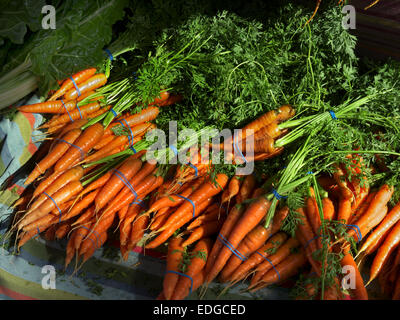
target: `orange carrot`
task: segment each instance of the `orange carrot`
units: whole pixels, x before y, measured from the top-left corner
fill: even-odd
[[[338,215],[338,221],[342,221],[343,219],[343,223],[347,224],[348,221],[351,216],[352,208],[352,204],[350,199],[340,198],[339,204]]]
[[[236,251],[239,253],[240,259],[237,255],[232,255],[227,262],[224,267],[221,271],[220,276],[220,282],[226,282],[235,270],[239,267],[242,262],[246,261],[249,256],[263,245],[269,236],[268,230],[262,225],[258,225],[250,231],[240,243]]]
[[[72,181],[67,184],[55,193],[49,198],[45,201],[36,209],[31,212],[28,216],[24,217],[22,221],[18,225],[18,229],[20,229],[32,222],[44,216],[50,212],[58,206],[67,201],[75,195],[77,195],[82,189],[82,184],[78,181]]]
[[[287,235],[283,232],[279,232],[274,235],[267,241],[265,245],[264,245],[253,253],[245,262],[239,265],[231,275],[228,280],[233,283],[235,283],[241,280],[246,276],[249,271],[264,261],[264,257],[268,257],[271,253],[279,248],[287,239]]]
[[[43,128],[48,128],[71,122],[73,122],[80,119],[85,119],[88,115],[93,113],[99,110],[101,105],[97,102],[93,102],[78,108],[80,107],[77,107],[66,114],[61,115],[56,118],[49,121],[45,124],[40,127]]]
[[[44,201],[48,199],[48,196],[52,196],[54,193],[60,189],[66,184],[72,181],[77,181],[81,179],[83,175],[83,167],[77,166],[68,170],[67,170],[58,176],[40,195],[32,204],[29,209],[27,213],[28,215],[32,211],[40,206]]]
[[[67,152],[58,160],[54,166],[54,171],[60,171],[64,170],[68,168],[79,158],[83,159],[88,151],[96,144],[99,142],[103,134],[104,130],[103,126],[99,123],[95,123],[83,131],[79,138],[75,141],[74,146],[70,146]]]
[[[128,206],[128,211],[125,216],[121,223],[120,228],[120,244],[124,246],[127,245],[127,242],[130,236],[131,231],[132,227],[132,223],[140,212],[144,209],[137,204],[133,204]]]
[[[224,219],[220,219],[213,221],[209,221],[201,225],[196,228],[191,232],[189,237],[188,237],[181,246],[185,247],[192,244],[201,239],[209,237],[215,234],[219,231],[221,227],[224,222]]]
[[[306,199],[306,209],[305,211],[307,219],[312,228],[312,229],[315,234],[319,234],[320,232],[319,227],[320,229],[321,224],[321,220],[319,211],[317,203],[315,198],[315,194],[314,190],[311,186],[310,188],[310,195],[311,196]]]
[[[221,201],[221,205],[222,204],[229,201],[235,196],[239,193],[240,188],[242,181],[241,177],[234,175],[236,176],[232,177],[228,185],[228,188],[225,189],[222,195]]]
[[[173,293],[179,278],[179,275],[174,272],[180,272],[179,266],[183,256],[184,250],[182,245],[183,239],[180,237],[172,237],[168,244],[168,249],[166,267],[166,272],[163,281],[163,291],[165,299],[168,300],[170,299]]]
[[[92,243],[92,245],[83,255],[82,263],[85,263],[92,255],[93,257],[94,252],[99,248],[106,242],[107,238],[107,232],[102,232],[98,237],[99,240],[97,244],[96,243]]]
[[[370,193],[369,194],[365,200],[356,210],[352,210],[352,213],[350,218],[349,221],[350,224],[354,223],[356,221],[363,215],[370,205],[372,200],[375,196],[376,195],[376,191],[374,191]]]
[[[326,198],[322,198],[323,211],[323,215],[325,220],[333,220],[335,217],[335,209],[332,200],[329,199],[329,197],[324,197]]]
[[[225,238],[229,235],[231,231],[245,210],[245,207],[242,205],[235,205],[230,211],[225,221],[220,230],[220,235]],[[218,239],[214,243],[213,247],[210,253],[206,266],[206,274],[208,274],[213,267],[216,259],[218,256],[220,251],[224,244]]]
[[[61,86],[49,99],[49,101],[53,101],[62,96],[70,89],[75,86],[74,85],[74,81],[76,85],[77,85],[85,81],[91,77],[96,73],[96,69],[94,68],[88,68],[77,73],[68,78],[64,81],[63,82]]]
[[[199,241],[191,252],[193,256],[190,263],[187,267],[186,271],[184,272],[188,277],[181,276],[178,281],[170,300],[176,300],[181,299],[189,294],[192,284],[190,278],[194,279],[192,278],[197,274],[205,267],[208,255],[211,249],[212,243],[211,238],[206,238]]]
[[[291,254],[285,259],[278,264],[275,268],[271,269],[263,276],[261,280],[261,284],[251,289],[250,292],[253,292],[260,289],[268,286],[275,283],[286,280],[293,276],[297,274],[300,268],[301,268],[306,264],[307,260],[304,250],[300,249],[300,252]]]
[[[388,230],[397,223],[400,219],[400,202],[398,202],[386,216],[383,220],[366,240],[361,247],[359,251],[359,253],[363,252],[379,238]]]
[[[261,252],[263,255],[263,262],[258,265],[255,271],[255,273],[250,283],[249,289],[254,287],[258,285],[260,281],[266,273],[276,266],[290,255],[294,249],[298,247],[300,243],[297,238],[289,238],[286,242],[279,246],[275,253],[267,255]]]
[[[142,214],[141,214],[134,220],[130,233],[130,237],[128,241],[128,250],[132,250],[138,243],[142,238],[148,226],[150,219],[148,215]]]
[[[78,85],[77,84],[78,90],[75,87],[68,91],[64,94],[65,99],[70,100],[78,98],[81,94],[83,94],[88,91],[94,90],[102,86],[107,83],[107,78],[102,72],[91,77]]]
[[[370,278],[368,283],[375,279],[378,274],[381,270],[384,263],[390,255],[400,242],[400,222],[397,222],[391,231],[386,238],[381,246],[378,250],[376,255],[372,263],[370,273]]]
[[[107,136],[103,136],[102,140],[99,141],[93,148],[94,150],[98,150],[109,144],[115,137],[114,135],[111,135]]]
[[[37,164],[34,170],[30,173],[25,182],[26,185],[32,183],[39,175],[43,173],[54,164],[66,153],[70,146],[70,144],[73,144],[76,139],[80,136],[81,132],[79,129],[75,129],[66,133],[56,146]]]
[[[110,178],[104,185],[96,197],[95,202],[96,212],[103,208],[110,200],[118,194],[118,193],[140,169],[142,165],[141,160],[129,157],[129,158],[122,163],[119,168],[115,170]]]
[[[348,266],[352,267],[355,273],[356,278],[355,279],[355,288],[350,290],[351,292],[352,297],[357,300],[368,300],[368,294],[366,289],[361,275],[357,265],[354,260],[351,254],[351,253],[347,252],[341,261],[341,267]]]
[[[254,176],[255,175],[247,175],[244,179],[238,193],[236,197],[236,203],[240,204],[242,202],[250,196],[254,189],[255,188],[256,180]]]
[[[66,101],[64,102],[63,100],[57,101],[50,101],[44,102],[18,107],[19,112],[34,113],[49,113],[53,114],[64,113],[71,110],[75,108],[76,104],[76,101],[72,99],[67,99],[72,101]]]
[[[271,204],[266,198],[262,196],[252,202],[241,217],[237,222],[234,227],[226,239],[222,238],[220,239],[234,249],[238,246],[240,242],[255,226],[259,224],[266,214]],[[227,245],[221,248],[218,256],[215,260],[214,266],[211,269],[206,278],[207,283],[211,282],[219,273],[225,265],[232,254],[232,252]]]
[[[195,292],[204,282],[205,276],[205,272],[204,267],[203,269],[195,274],[192,279],[193,279],[193,283],[192,292]],[[190,293],[190,290],[189,292],[185,290],[184,292],[183,290],[181,295],[177,294],[173,296],[173,300],[182,300],[187,297]],[[185,295],[186,293],[186,297]]]

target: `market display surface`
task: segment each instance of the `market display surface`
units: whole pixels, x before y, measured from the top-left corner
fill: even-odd
[[[2,54],[4,75],[0,80],[1,107],[5,108],[0,126],[1,160],[2,248],[0,292],[6,299],[271,299],[356,300],[400,298],[400,194],[399,190],[400,120],[400,63],[391,60],[373,61],[358,58],[355,53],[357,38],[342,26],[341,4],[321,3],[316,12],[313,5],[282,1],[261,7],[257,1],[244,5],[234,2],[227,6],[208,2],[170,7],[157,2],[100,1],[86,5],[73,0],[58,4],[58,27],[54,30],[38,30],[32,21],[26,23],[32,31],[26,44],[15,49],[11,43],[18,43],[18,32],[0,39],[8,45]],[[43,268],[46,264],[56,268],[57,286],[56,290],[42,290]],[[76,29],[73,38],[64,36],[72,27]],[[7,107],[34,92],[34,96]],[[92,30],[84,39],[79,34]]]

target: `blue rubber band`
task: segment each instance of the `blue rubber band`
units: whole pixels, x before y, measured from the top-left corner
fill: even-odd
[[[243,158],[245,164],[246,162],[247,164],[247,161],[240,148],[239,149],[237,138],[238,140],[238,136],[235,133],[234,140],[234,144],[233,144],[235,152],[235,154],[237,150],[239,151],[239,155]]]
[[[128,124],[125,119],[122,119],[122,121],[120,120],[117,121],[122,125],[122,126],[127,128],[128,130],[129,128],[130,133],[130,137],[128,137],[129,144],[132,146],[133,144],[134,136],[133,132],[131,128]],[[122,123],[123,120],[126,123],[124,124]]]
[[[116,111],[112,108],[109,110],[113,113],[114,117],[117,117],[118,113],[117,115]]]
[[[138,196],[138,195],[123,173],[116,169],[115,169],[113,173],[115,175],[129,188],[132,193],[134,193],[135,197],[134,202]]]
[[[84,151],[79,147],[63,139],[55,138],[56,139],[59,141],[64,142],[73,147],[79,150],[81,155],[81,162],[84,159],[85,155]]]
[[[286,197],[288,196],[283,196],[278,193],[273,187],[271,192],[274,194],[274,195],[277,200],[284,199],[288,198]]]
[[[81,119],[83,119],[83,118],[80,108],[79,109],[78,104],[76,104],[76,108],[78,109],[80,116]]]
[[[186,277],[190,280],[191,280],[191,286],[189,291],[191,295],[192,292],[193,285],[193,281],[192,277],[189,276],[189,275],[182,273],[172,270],[168,270],[168,271],[165,272],[168,273],[173,273]]]
[[[320,235],[318,235],[314,237],[310,239],[309,239],[304,247],[304,249],[308,247],[310,243],[320,237],[318,236]]]
[[[61,210],[54,199],[46,192],[44,191],[43,193],[50,199],[51,199],[53,203],[54,203],[58,210],[60,214],[59,222],[61,222],[62,212]]]
[[[37,228],[37,234],[32,238],[36,239],[35,238],[37,239],[38,238],[40,234],[40,230],[38,226]]]
[[[195,171],[195,177],[199,176],[198,175],[198,170],[196,166],[189,162],[188,165],[194,169]]]
[[[110,61],[113,61],[114,59],[114,58],[110,50],[106,48],[104,50],[107,54],[109,58]]]
[[[75,81],[72,77],[72,76],[69,77],[73,83],[74,86],[78,94],[78,97],[82,96],[81,95],[81,93]]]
[[[96,248],[100,247],[98,246],[99,242],[99,238],[97,232],[95,230],[91,230],[86,227],[82,226],[79,227],[82,228],[83,228],[89,231],[89,234],[85,236],[87,237],[83,238],[85,239],[83,240],[88,239],[92,240],[93,241],[90,237],[89,239],[88,236],[92,233],[94,233],[94,234],[96,238]]]
[[[315,174],[311,171],[308,171],[307,174]]]
[[[132,72],[132,75],[135,76],[134,80],[137,80],[136,72]]]
[[[63,100],[61,99],[60,101],[62,102],[63,106],[65,109],[71,121],[71,122],[75,122],[74,121],[71,116]]]
[[[234,253],[241,261],[245,261],[248,259],[242,255],[239,251],[235,250],[232,244],[230,244],[228,240],[220,233],[218,235],[218,239],[226,246],[230,249],[232,253]]]
[[[87,238],[84,237],[86,236],[81,233],[77,233],[77,236],[81,236],[81,237],[85,239],[83,240],[89,239],[92,243],[93,247],[94,245],[97,250],[97,245],[95,243],[93,239],[89,238],[85,237]]]
[[[133,147],[135,146],[131,146],[129,147],[134,153],[135,155],[137,152],[135,148]]]
[[[178,151],[176,147],[174,145],[170,145],[169,148],[176,154],[174,155],[178,155]]]
[[[137,200],[135,199],[134,201],[129,204],[129,206],[131,206],[135,204],[139,205],[141,207],[145,210],[148,208],[146,206],[142,199],[137,199]]]
[[[257,251],[255,252],[258,254],[267,261],[268,261],[276,272],[278,276],[278,281],[280,281],[280,274],[274,265],[270,260],[271,259],[269,259],[259,252]]]
[[[362,236],[359,226],[350,224],[346,224],[346,226],[351,228],[356,231],[358,237],[358,241],[356,242],[360,242],[362,240]]]
[[[333,120],[337,120],[337,118],[335,114],[331,109],[329,112]]]
[[[180,182],[176,182],[181,186],[183,185],[183,183],[179,181]]]
[[[193,213],[192,214],[193,218],[195,218],[195,206],[194,202],[190,199],[181,195],[177,194],[175,194],[176,196],[188,201],[192,205],[193,209]]]

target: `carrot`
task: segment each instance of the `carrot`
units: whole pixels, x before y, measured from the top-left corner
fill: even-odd
[[[200,214],[196,210],[196,206],[208,198],[212,197],[216,195],[222,191],[227,184],[228,178],[225,174],[217,174],[215,178],[215,182],[210,179],[210,178],[201,185],[190,195],[191,202],[187,201],[184,201],[168,220],[162,229],[166,229],[175,224],[184,220],[186,224],[189,221]]]
[[[105,217],[93,222],[86,230],[85,228],[84,236],[75,245],[77,246],[79,243],[79,247],[76,247],[77,250],[79,250],[79,255],[82,255],[89,250],[94,242],[99,248],[99,234],[106,232],[113,222],[116,215],[111,215],[106,217]]]
[[[222,237],[221,239],[231,247],[234,249],[238,246],[240,242],[255,226],[259,224],[266,214],[269,208],[271,203],[264,197],[260,197],[253,202],[252,202],[241,217],[237,222],[227,238],[226,242]],[[221,248],[218,256],[215,260],[214,265],[210,271],[207,275],[206,280],[207,283],[211,282],[218,274],[222,269],[225,265],[227,261],[231,256],[232,252],[227,245]]]
[[[369,255],[376,251],[382,244],[385,239],[392,229],[394,227],[390,227],[392,228],[387,229],[381,236],[374,241],[368,246],[367,246],[365,250],[361,252],[359,251],[360,254]],[[371,233],[370,237],[372,235]],[[368,240],[368,239],[369,238],[365,239]]]
[[[97,91],[94,90],[86,92],[80,96],[76,99],[78,103],[80,101],[81,101],[91,95],[95,93]],[[92,99],[89,101],[94,101],[104,97],[99,97],[97,98]]]
[[[368,282],[369,283],[376,278],[376,277],[381,270],[384,263],[389,256],[400,242],[400,222],[397,222],[391,231],[386,238],[381,246],[378,250],[376,255],[372,263],[370,271],[370,278]]]
[[[204,181],[204,179],[201,178],[197,179],[192,183],[189,183],[188,187],[187,187],[178,195],[169,195],[162,197],[157,200],[152,204],[147,212],[149,214],[153,212],[156,212],[165,207],[175,207],[183,203],[184,199],[181,197],[189,197]]]
[[[134,201],[139,202],[160,185],[162,184],[163,180],[163,176],[156,176],[151,174],[142,180],[136,189],[137,196],[132,193],[130,193],[126,196],[119,202],[114,205],[108,204],[104,210],[104,214],[108,215],[112,214],[116,212],[124,206]]]
[[[350,218],[349,221],[350,224],[354,223],[356,221],[363,215],[370,205],[372,200],[375,196],[376,195],[376,191],[372,191],[374,192],[369,193],[368,197],[365,200],[356,210],[352,210],[352,213]]]
[[[310,195],[306,200],[306,209],[305,211],[307,219],[312,228],[313,232],[317,235],[318,235],[320,231],[319,229],[321,225],[321,219],[318,206],[315,197],[314,189],[310,186]]]
[[[244,239],[240,243],[236,251],[240,254],[241,258],[235,255],[232,255],[227,262],[221,272],[219,277],[221,282],[226,282],[235,270],[240,266],[241,262],[244,262],[250,255],[261,247],[265,242],[269,236],[268,230],[262,225],[258,225],[248,233]]]
[[[348,199],[352,199],[353,201],[354,196],[352,191],[351,191],[347,185],[347,181],[345,172],[340,166],[336,165],[335,166],[335,170],[333,174],[333,176],[340,189],[342,198]]]
[[[379,238],[388,230],[397,223],[400,219],[400,202],[398,202],[386,216],[383,220],[366,240],[361,247],[359,251],[359,253],[363,252]]]
[[[387,211],[386,205],[389,201],[395,189],[385,184],[379,190],[372,200],[370,205],[366,211],[355,223],[360,228],[361,235],[358,235],[354,229],[350,229],[348,233],[349,236],[356,236],[358,241],[361,240],[359,237],[363,237],[373,228],[380,223],[385,216]]]
[[[22,221],[18,225],[18,229],[20,229],[34,221],[44,216],[50,212],[58,206],[67,201],[75,195],[77,195],[82,189],[82,184],[78,181],[72,181],[53,194],[51,200],[50,198],[45,201],[36,209],[31,212],[28,216],[24,217]]]
[[[99,248],[106,242],[107,238],[107,232],[103,232],[98,236],[99,242],[98,240],[98,244],[94,243],[92,243],[92,245],[85,253],[84,251],[82,263],[85,263],[92,255],[93,257],[94,252]]]
[[[55,232],[55,238],[57,239],[61,239],[65,237],[67,233],[71,230],[71,226],[70,222],[62,222],[57,228]]]
[[[221,200],[221,204],[222,204],[229,201],[235,196],[239,193],[240,188],[242,181],[241,177],[234,175],[236,176],[232,177],[230,181],[229,180],[228,188],[225,189],[222,195]]]
[[[85,159],[86,164],[87,163],[100,159],[104,156],[110,151],[117,147],[119,147],[128,143],[132,145],[139,141],[138,138],[142,137],[148,129],[152,127],[150,123],[145,123],[132,128],[132,134],[128,135],[123,135],[115,136],[113,140],[102,148],[92,154]]]
[[[289,210],[288,206],[284,206],[280,208],[279,208],[275,214],[273,218],[273,220],[269,227],[267,229],[268,233],[269,232],[268,236],[270,237],[280,230],[284,221],[288,215],[289,214]]]
[[[256,180],[254,175],[247,175],[244,179],[238,193],[236,197],[236,203],[240,204],[241,203],[250,196],[254,189],[256,184]]]
[[[275,253],[269,254],[269,255],[264,252],[261,252],[263,261],[256,267],[255,273],[251,280],[248,290],[249,289],[259,285],[259,281],[260,281],[266,273],[276,266],[290,255],[294,249],[295,249],[301,244],[297,238],[291,238],[279,246]]]
[[[146,186],[148,186],[148,183],[153,183],[155,178],[151,173],[155,170],[156,163],[145,162],[142,167],[135,176],[133,176],[129,182],[132,187],[135,191],[136,194],[127,186],[124,186],[117,195],[109,204],[105,210],[106,211],[111,208],[113,208],[119,204],[126,199],[130,195],[134,195],[135,197],[139,197],[135,195],[137,194],[139,195],[139,191],[136,190],[138,185],[143,183]],[[130,198],[132,199],[128,201],[133,201],[135,198]]]
[[[102,72],[91,77],[85,81],[77,85],[78,89],[74,88],[70,90],[65,93],[64,98],[68,100],[76,99],[77,98],[81,95],[88,91],[94,90],[102,86],[107,82],[107,78]]]
[[[238,136],[238,141],[246,138],[247,134],[250,134],[251,130],[255,133],[262,128],[270,124],[275,121],[283,121],[288,119],[294,116],[294,109],[289,105],[282,105],[279,109],[270,111],[262,115],[255,120],[243,127],[241,132]],[[247,133],[246,130],[250,130]]]
[[[72,122],[79,119],[83,119],[87,118],[88,115],[93,113],[99,110],[101,105],[97,102],[93,102],[83,106],[79,108],[78,107],[70,111],[66,114],[61,115],[56,118],[49,121],[45,124],[40,127],[43,128],[49,128],[55,126]]]
[[[297,225],[296,236],[300,241],[302,245],[305,249],[305,253],[307,258],[315,271],[319,277],[321,273],[320,268],[320,263],[314,260],[313,256],[313,252],[317,251],[317,245],[315,240],[318,239],[314,233],[310,224],[305,216],[303,208],[299,208],[295,211],[299,214],[300,221]]]
[[[16,249],[19,249],[26,243],[33,238],[41,233],[47,229],[47,227],[39,227],[34,230],[28,231],[30,232],[25,232],[21,234],[18,240],[18,248]]]
[[[226,238],[230,233],[241,216],[245,210],[245,207],[242,205],[235,205],[230,211],[225,221],[220,230],[220,235]],[[218,256],[220,251],[223,246],[223,243],[217,239],[214,243],[213,247],[210,253],[206,266],[206,274],[208,274],[213,267],[216,259]]]
[[[322,198],[323,211],[323,215],[325,220],[333,220],[335,217],[335,210],[333,202],[328,198],[330,197],[324,197],[326,198]]]
[[[78,230],[75,230],[71,235],[67,243],[66,250],[65,264],[64,262],[65,270],[71,261],[74,255],[75,251],[74,242],[75,244],[75,237],[77,236],[78,232]]]
[[[81,132],[79,129],[75,129],[66,133],[62,140],[37,164],[34,170],[30,173],[25,182],[26,186],[35,180],[43,173],[54,164],[66,153],[70,146],[71,143],[72,145],[79,136],[80,136]]]
[[[215,207],[210,210],[209,209],[211,208],[207,208],[206,212],[203,214],[199,216],[186,227],[186,230],[189,231],[194,229],[200,226],[202,226],[206,223],[213,221],[217,224],[219,220],[225,219],[226,215],[225,210],[223,212],[221,216],[220,210],[221,210],[218,206],[218,204],[215,204]],[[213,205],[209,207],[213,207],[214,205]]]
[[[76,221],[72,224],[73,226],[78,225],[83,225],[87,222],[91,221],[94,216],[96,215],[95,208],[94,206],[90,206],[85,212],[78,217]]]
[[[261,284],[251,289],[250,292],[253,292],[262,288],[264,288],[272,284],[286,280],[293,276],[297,274],[300,268],[301,268],[306,264],[307,260],[306,256],[303,249],[301,249],[300,252],[291,254],[285,259],[278,264],[274,269],[270,269],[261,279]]]
[[[216,195],[223,190],[227,183],[228,177],[224,174],[217,174],[215,178],[215,183],[209,179],[200,186],[190,197],[191,202],[185,201],[169,218],[161,229],[163,232],[148,244],[147,243],[146,248],[154,248],[158,246],[167,239],[180,227],[191,220],[193,218],[199,215],[199,211],[196,207],[205,200],[210,198]]]
[[[46,177],[47,172],[51,173],[50,172],[48,169],[45,174],[43,179],[35,189],[33,192],[31,201],[37,197],[39,195],[43,193],[58,177],[64,173],[65,172],[53,172]]]
[[[75,141],[74,146],[70,146],[67,152],[58,160],[54,166],[54,171],[60,171],[64,170],[68,168],[79,158],[83,159],[86,153],[96,144],[99,142],[103,134],[104,130],[103,126],[99,123],[95,123],[83,131],[80,137]]]
[[[48,129],[47,133],[51,133],[55,132],[57,133],[55,136],[54,142],[58,142],[57,138],[60,138],[68,132],[75,129],[79,129],[87,123],[87,120],[85,119],[80,119],[73,122],[66,124],[64,124],[61,126],[61,130],[50,130],[51,128]]]
[[[178,281],[179,275],[174,272],[179,272],[179,266],[183,256],[185,250],[182,245],[183,239],[180,237],[172,237],[168,244],[168,250],[166,262],[166,272],[163,281],[163,292],[166,300],[170,299],[174,291],[174,289]]]
[[[156,231],[166,222],[173,210],[172,208],[165,208],[164,214],[159,215],[156,217],[154,216],[149,226],[149,229],[152,231]],[[162,212],[161,210],[158,212]]]
[[[130,237],[128,243],[128,250],[132,250],[136,245],[142,238],[148,226],[150,219],[149,215],[141,214],[134,220],[130,233]]]
[[[76,101],[72,99],[67,99],[72,101],[66,101],[64,102],[63,100],[57,101],[49,101],[28,105],[26,105],[18,107],[19,112],[34,113],[49,113],[54,114],[63,113],[71,110],[75,108],[76,106]]]
[[[204,282],[205,276],[205,272],[204,267],[203,269],[195,274],[192,279],[193,279],[193,283],[192,292],[195,292]],[[180,294],[174,295],[173,300],[182,300],[187,297],[190,292],[184,291],[183,290],[181,295],[178,295]],[[187,294],[186,296],[184,295]]]
[[[352,208],[352,204],[350,199],[342,198],[341,197],[339,201],[338,216],[338,221],[342,221],[346,224],[351,216]]]
[[[279,232],[274,235],[267,241],[265,245],[264,245],[253,253],[247,260],[238,266],[228,279],[231,283],[235,283],[241,280],[246,276],[249,271],[258,265],[263,262],[264,257],[268,257],[271,251],[277,250],[287,239],[287,235],[283,232]]]
[[[194,279],[192,278],[197,274],[205,267],[208,255],[211,249],[212,243],[211,238],[206,238],[197,242],[194,248],[191,252],[192,256],[193,256],[185,272],[184,273],[189,277],[180,277],[178,281],[171,297],[171,300],[181,299],[189,294],[191,286],[191,282],[190,278]]]
[[[103,208],[111,199],[117,195],[124,185],[128,185],[129,180],[139,171],[142,165],[142,161],[138,159],[133,159],[130,157],[122,163],[119,168],[115,170],[110,178],[104,185],[96,197],[95,202],[96,212]]]
[[[114,135],[110,135],[108,136],[103,136],[102,140],[99,141],[93,148],[94,150],[98,150],[104,147],[110,143],[115,137]]]
[[[224,222],[224,219],[221,219],[213,221],[209,221],[200,226],[199,226],[193,230],[190,234],[190,236],[186,239],[182,245],[185,247],[192,244],[201,239],[209,237],[215,234],[219,231],[221,227]]]
[[[66,92],[74,86],[74,81],[77,85],[79,84],[93,76],[96,72],[96,68],[87,68],[89,69],[82,70],[68,78],[63,82],[61,86],[48,100],[51,101],[55,100],[60,97],[64,95]]]
[[[357,300],[368,300],[368,294],[366,289],[361,275],[357,265],[354,260],[351,254],[352,253],[347,252],[341,261],[341,265],[342,267],[347,266],[351,266],[355,272],[355,287],[354,289],[350,289],[352,297]]]
[[[60,189],[66,184],[72,181],[77,181],[81,179],[83,175],[83,167],[77,166],[68,170],[67,170],[61,174],[54,180],[51,183],[32,204],[29,209],[27,213],[28,215],[32,211],[40,206],[44,201],[48,199],[48,195],[51,196]],[[44,193],[46,191],[47,195]]]

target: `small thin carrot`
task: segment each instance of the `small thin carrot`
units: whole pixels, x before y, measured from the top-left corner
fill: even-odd
[[[192,244],[201,239],[209,237],[215,234],[219,231],[221,227],[224,222],[224,219],[221,219],[213,221],[209,221],[203,224],[192,230],[189,237],[186,239],[182,245],[185,247]]]
[[[101,73],[94,75],[85,81],[76,86],[79,88],[73,88],[65,93],[64,96],[65,99],[70,100],[78,98],[81,95],[88,91],[94,90],[102,86],[107,83],[107,78],[104,73]]]
[[[18,107],[19,112],[34,113],[49,113],[54,114],[63,113],[71,110],[74,109],[76,105],[76,101],[72,99],[69,99],[65,101],[62,100],[58,101],[49,101],[28,105]]]
[[[247,175],[244,179],[239,190],[239,192],[236,197],[236,203],[240,204],[241,203],[251,195],[254,189],[256,184],[256,180],[254,175]]]
[[[60,87],[49,99],[49,101],[52,101],[57,99],[62,96],[74,86],[74,82],[77,85],[88,79],[93,76],[96,72],[96,68],[88,68],[83,70],[76,73],[70,77],[65,80]]]

